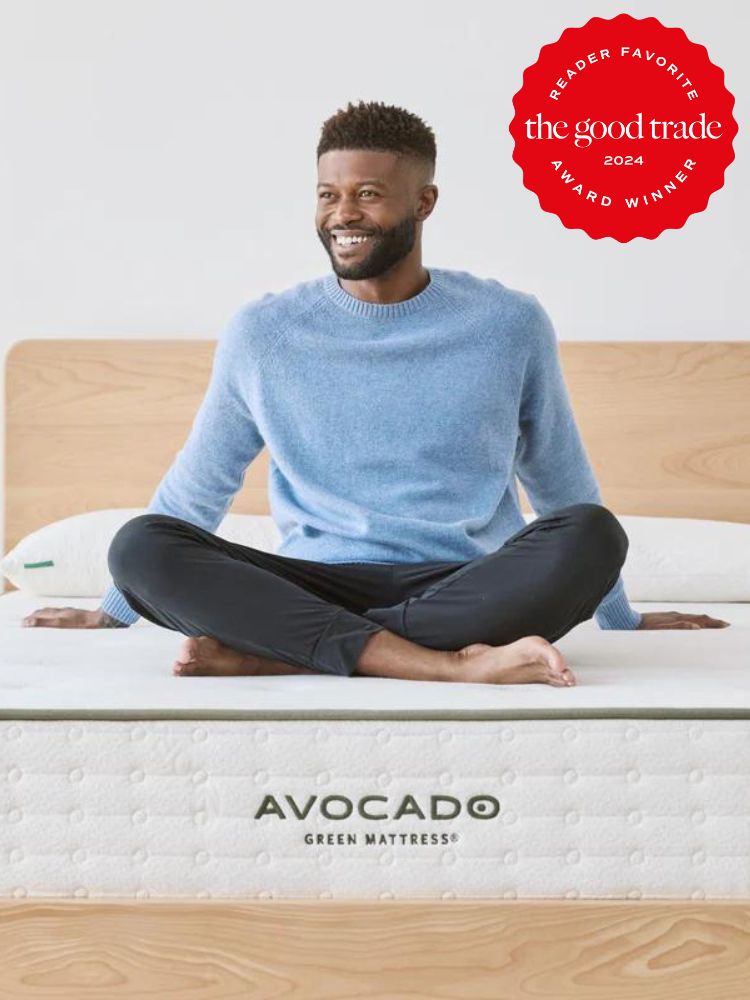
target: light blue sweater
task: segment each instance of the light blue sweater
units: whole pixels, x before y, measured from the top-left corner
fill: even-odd
[[[266,444],[269,454],[269,504],[282,538],[278,554],[324,562],[377,562],[464,561],[494,551],[524,525],[513,472],[518,476],[537,515],[578,502],[603,503],[574,418],[561,369],[554,329],[536,298],[466,272],[432,267],[428,285],[414,297],[392,304],[372,304],[353,297],[341,287],[334,272],[247,303],[233,316],[217,341],[210,382],[186,441],[154,493],[147,511],[173,515],[215,533],[242,484],[246,469]],[[635,629],[642,616],[629,606],[621,576],[594,613],[603,629]],[[112,584],[100,606],[116,619],[131,625],[139,617]]]

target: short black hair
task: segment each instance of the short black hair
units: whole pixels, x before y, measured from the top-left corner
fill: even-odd
[[[349,101],[346,109],[340,109],[324,122],[317,148],[317,158],[329,150],[350,149],[366,149],[389,152],[418,159],[429,166],[431,177],[434,173],[436,158],[436,144],[433,130],[418,116],[400,107],[377,102],[360,102],[356,106]]]

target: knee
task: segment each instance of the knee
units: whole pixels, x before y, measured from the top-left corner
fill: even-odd
[[[156,533],[155,529],[162,527],[167,515],[147,513],[132,518],[123,524],[114,535],[107,552],[107,561],[110,574],[115,584],[126,582],[133,566],[143,566],[144,555],[153,552]]]
[[[606,506],[595,503],[579,503],[567,508],[581,527],[581,531],[588,547],[592,547],[599,557],[611,557],[613,563],[620,567],[624,564],[629,546],[629,539],[618,519]]]

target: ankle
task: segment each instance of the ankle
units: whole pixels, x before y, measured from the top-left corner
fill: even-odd
[[[452,681],[457,684],[467,684],[471,679],[471,657],[467,656],[463,649],[457,649],[455,650],[447,650],[443,655],[445,658],[442,668],[442,676],[438,679],[448,681]]]
[[[360,653],[354,674],[415,680],[442,681],[456,680],[457,654],[449,651],[443,651],[421,646],[386,629],[382,629],[370,636]]]
[[[436,675],[434,679],[439,681],[463,683],[469,680],[468,660],[463,654],[461,650],[453,651],[450,650],[441,652],[441,660],[436,661]]]

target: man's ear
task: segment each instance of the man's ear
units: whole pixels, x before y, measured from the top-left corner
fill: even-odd
[[[417,211],[417,221],[424,221],[433,211],[439,195],[437,186],[433,184],[423,186],[420,193],[419,205]]]

